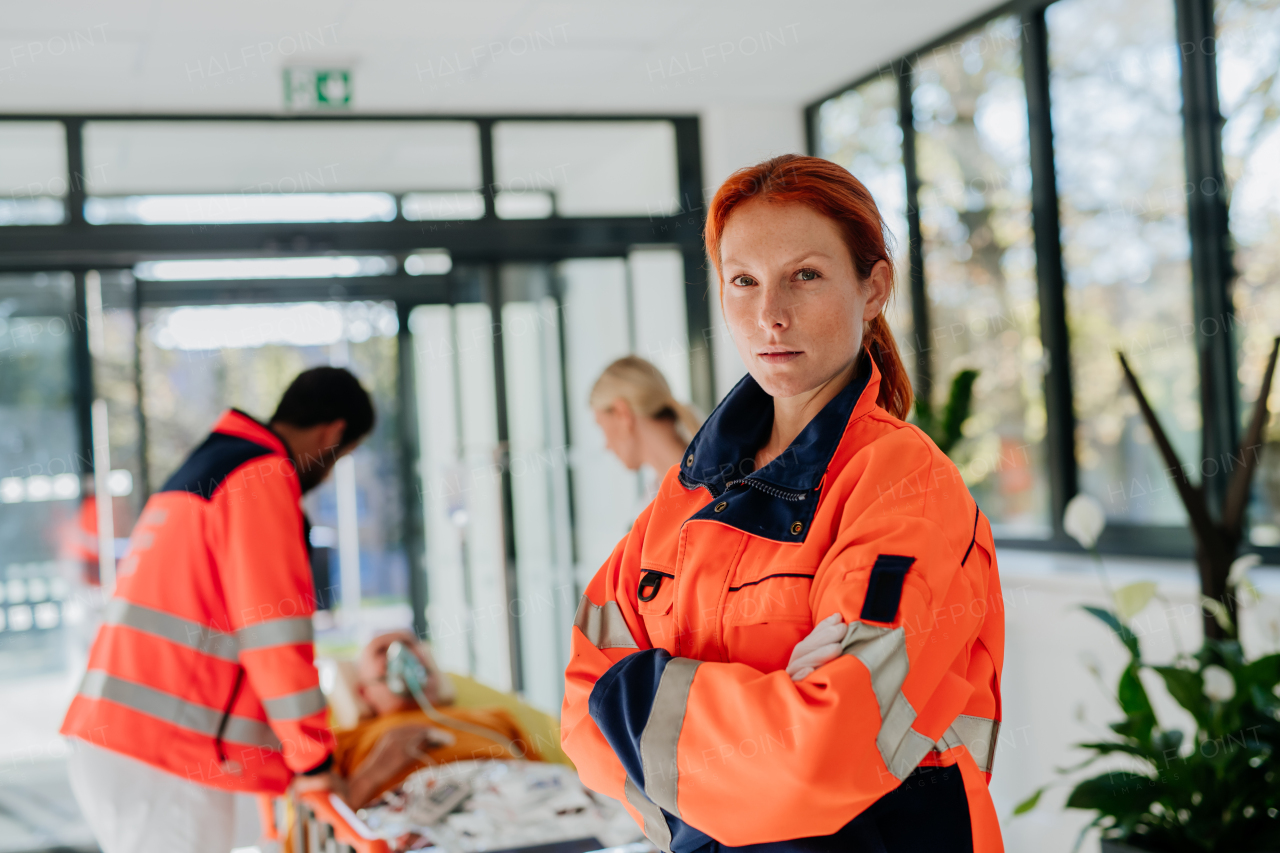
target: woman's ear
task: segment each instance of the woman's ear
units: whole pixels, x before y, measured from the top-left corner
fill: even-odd
[[[868,293],[863,319],[868,322],[878,316],[884,308],[889,298],[892,288],[893,279],[891,266],[886,260],[880,260],[873,267],[866,280],[866,285]]]
[[[635,412],[627,401],[623,398],[619,398],[613,403],[611,407],[620,423],[629,431],[635,428],[637,418]]]

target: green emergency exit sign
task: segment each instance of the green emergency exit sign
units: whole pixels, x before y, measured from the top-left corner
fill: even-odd
[[[345,109],[351,106],[351,71],[344,69],[326,69],[284,68],[285,107],[290,110]]]

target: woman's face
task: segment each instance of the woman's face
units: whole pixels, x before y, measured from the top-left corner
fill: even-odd
[[[604,433],[607,449],[611,452],[631,471],[639,470],[643,461],[643,457],[636,416],[627,402],[620,398],[606,409],[595,409],[594,414],[596,421]]]
[[[861,350],[863,323],[878,315],[889,295],[891,284],[889,265],[881,260],[873,269],[866,283],[859,282],[850,253],[835,221],[802,204],[772,202],[756,199],[737,207],[726,222],[721,241],[721,272],[723,279],[723,311],[738,350],[751,376],[774,398],[788,398],[818,388],[849,366]]]

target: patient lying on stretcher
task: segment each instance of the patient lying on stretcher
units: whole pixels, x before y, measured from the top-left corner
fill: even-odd
[[[349,804],[358,809],[394,787],[423,766],[473,759],[513,759],[544,760],[510,712],[502,708],[453,708],[454,689],[447,675],[439,670],[427,649],[409,632],[396,632],[378,636],[362,650],[357,665],[356,691],[370,711],[353,728],[336,731],[335,770],[347,779]],[[428,677],[422,692],[435,713],[424,711],[412,695],[396,692],[388,683],[388,648],[399,641],[420,660]]]

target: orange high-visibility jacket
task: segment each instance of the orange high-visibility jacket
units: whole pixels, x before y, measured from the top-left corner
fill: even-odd
[[[624,802],[649,839],[672,853],[771,843],[779,850],[1000,851],[1003,845],[988,786],[1000,715],[999,679],[1004,647],[1003,610],[991,529],[952,463],[921,430],[890,415],[876,403],[881,373],[864,348],[857,377],[820,411],[782,455],[756,472],[752,459],[772,428],[772,400],[749,375],[739,382],[700,429],[681,464],[668,471],[658,494],[589,585],[576,614],[562,715],[562,744],[588,786]],[[794,646],[820,621],[838,611],[848,625],[841,656],[796,683],[784,671]]]
[[[105,608],[104,620],[90,652],[88,669],[60,731],[137,759],[192,781],[237,791],[283,792],[292,776],[324,764],[334,748],[314,663],[312,617],[316,602],[305,543],[300,484],[284,443],[272,430],[235,409],[224,414],[208,437],[146,505],[133,532],[128,555],[119,563],[117,589]]]

